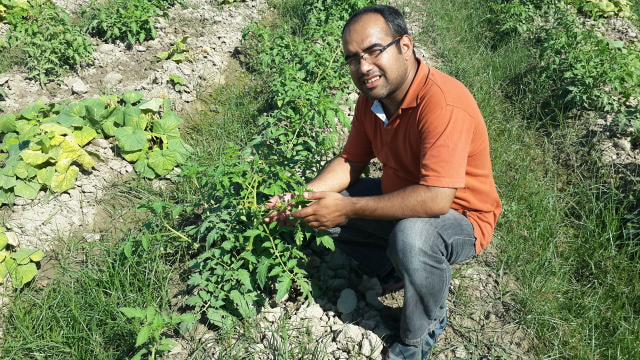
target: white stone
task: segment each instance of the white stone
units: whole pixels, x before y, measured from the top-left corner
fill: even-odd
[[[351,289],[347,288],[342,291],[339,298],[337,302],[337,307],[339,312],[344,313],[351,313],[356,309],[357,305],[357,298],[355,292]]]

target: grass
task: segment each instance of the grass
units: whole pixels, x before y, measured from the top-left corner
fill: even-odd
[[[506,42],[497,48],[487,40],[490,31],[482,21],[490,10],[484,2],[456,0],[452,1],[432,1],[422,4],[430,15],[422,28],[430,29],[426,38],[419,36],[418,42],[429,41],[445,71],[461,79],[474,93],[485,115],[490,132],[495,176],[505,209],[498,226],[494,246],[498,247],[501,261],[507,272],[517,277],[521,288],[518,300],[523,321],[536,335],[539,343],[535,358],[558,358],[577,359],[609,358],[632,359],[640,343],[640,327],[637,297],[640,270],[637,261],[638,243],[624,236],[624,214],[630,211],[627,196],[616,189],[616,169],[599,166],[584,139],[580,120],[561,113],[544,114],[532,111],[542,100],[536,96],[545,85],[525,75],[530,66],[536,67],[535,58],[529,49],[515,42]]]

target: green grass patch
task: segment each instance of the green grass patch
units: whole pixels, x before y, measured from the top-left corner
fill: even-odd
[[[495,34],[500,34],[499,24],[485,22],[496,8],[487,3],[462,0],[450,1],[433,1],[423,4],[429,15],[423,26],[429,30],[427,39],[446,71],[462,80],[476,96],[490,129],[495,177],[505,208],[496,232],[495,246],[499,248],[501,261],[507,272],[517,277],[520,283],[519,300],[523,322],[533,330],[538,341],[537,356],[573,359],[613,358],[633,359],[640,340],[637,301],[639,274],[637,259],[638,243],[626,236],[624,215],[632,211],[625,195],[616,190],[616,169],[604,169],[591,158],[596,155],[586,141],[584,127],[576,117],[569,116],[577,104],[562,97],[561,91],[551,98],[547,95],[557,90],[556,83],[545,77],[545,64],[538,59],[534,50],[515,37],[506,36],[495,42]],[[528,19],[533,8],[519,8],[515,2],[510,19]],[[594,105],[606,95],[588,91],[583,88]]]

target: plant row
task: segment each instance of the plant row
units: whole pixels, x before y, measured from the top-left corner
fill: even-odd
[[[624,112],[625,116],[618,117],[617,122],[621,127],[637,135],[640,128],[628,129],[624,126],[631,122],[631,115],[639,116],[637,103],[629,100],[640,98],[640,89],[637,85],[640,81],[640,45],[636,42],[626,42],[606,38],[597,27],[602,17],[614,15],[634,16],[630,11],[631,2],[627,1],[589,1],[579,0],[567,2],[576,5],[578,10],[563,3],[540,0],[528,0],[524,1],[502,1],[494,2],[493,26],[500,29],[497,34],[497,42],[515,37],[532,45],[539,60],[542,65],[535,71],[550,91],[548,101],[557,112],[569,109],[617,113]],[[595,21],[588,21],[587,15],[592,16]]]
[[[346,126],[346,117],[338,105],[344,97],[337,89],[346,86],[348,75],[341,56],[340,31],[349,14],[366,3],[359,1],[338,2],[328,1],[306,1],[298,19],[290,19],[288,28],[264,23],[253,24],[244,33],[244,48],[248,68],[270,84],[268,110],[258,118],[259,130],[246,146],[230,146],[219,164],[214,167],[201,167],[196,173],[202,180],[199,189],[201,202],[194,204],[151,203],[145,207],[155,212],[157,218],[189,218],[197,208],[200,220],[196,225],[183,229],[184,239],[195,239],[198,252],[189,263],[190,271],[188,304],[207,322],[220,326],[229,326],[238,319],[251,317],[258,313],[269,299],[281,300],[293,291],[311,301],[313,289],[304,269],[306,256],[303,250],[311,241],[333,249],[333,240],[324,234],[299,224],[293,227],[278,227],[275,223],[267,224],[262,221],[268,212],[264,205],[275,195],[292,191],[294,207],[306,202],[301,196],[305,183],[320,170],[326,160],[337,155],[338,126]],[[195,173],[187,169],[184,174]]]
[[[110,43],[128,41],[132,43],[139,43],[156,38],[155,18],[168,16],[167,10],[177,2],[173,0],[122,0],[94,1],[82,8],[81,13],[73,17],[49,0],[26,1],[22,0],[0,0],[0,21],[8,23],[10,27],[6,41],[0,41],[0,51],[18,50],[23,55],[19,57],[29,76],[40,81],[42,86],[50,80],[55,79],[78,66],[86,65],[92,62],[93,45],[91,37]]]

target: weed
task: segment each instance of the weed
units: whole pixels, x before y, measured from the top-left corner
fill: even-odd
[[[8,46],[13,49],[20,49],[26,58],[26,67],[29,76],[38,79],[43,87],[46,82],[57,77],[79,65],[90,62],[93,51],[93,46],[89,38],[83,33],[79,27],[72,25],[67,14],[57,6],[49,2],[37,2],[27,10],[20,6],[12,7],[6,14],[5,21],[12,25],[8,38]]]
[[[160,355],[172,349],[177,344],[172,340],[165,337],[163,333],[180,324],[191,323],[195,320],[193,314],[171,315],[165,314],[156,310],[152,307],[146,307],[146,309],[125,307],[118,309],[131,319],[135,319],[142,322],[136,338],[135,346],[140,349],[130,360],[140,360],[144,354],[146,359],[156,359],[156,355]]]
[[[94,0],[90,5],[82,10],[83,23],[87,32],[92,35],[106,42],[127,41],[134,43],[141,43],[147,40],[155,39],[156,35],[153,18],[161,16],[167,18],[166,9],[160,8],[155,4],[146,0],[112,0],[104,1]]]

